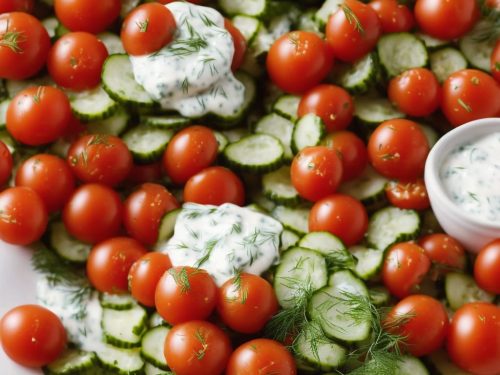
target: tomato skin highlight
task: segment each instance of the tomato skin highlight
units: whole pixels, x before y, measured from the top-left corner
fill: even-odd
[[[474,277],[478,285],[483,289],[491,293],[500,294],[500,240],[497,239],[491,242],[481,249],[474,263]]]
[[[54,9],[57,17],[63,25],[72,31],[82,31],[97,34],[107,29],[119,16],[121,8],[121,0],[54,0]]]
[[[415,20],[413,14],[406,5],[399,4],[397,0],[371,0],[368,4],[378,15],[383,33],[404,32],[408,32],[415,26]]]
[[[23,366],[32,367],[40,367],[49,364],[58,358],[65,348],[67,341],[66,331],[59,318],[49,310],[39,305],[22,305],[9,310],[2,318],[0,322],[0,340],[4,351],[13,361]]]
[[[475,303],[468,303],[464,305],[456,311],[451,321],[449,332],[447,338],[447,351],[454,363],[463,369],[477,375],[494,375],[500,373],[500,308],[490,303],[477,302]]]

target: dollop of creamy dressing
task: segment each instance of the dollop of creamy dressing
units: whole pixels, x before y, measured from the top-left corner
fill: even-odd
[[[451,151],[445,160],[440,170],[440,178],[447,194],[458,207],[484,221],[500,223],[500,131],[464,144]]]
[[[236,114],[244,101],[244,93],[245,89],[242,83],[235,78],[231,70],[231,65],[234,52],[234,45],[231,35],[224,27],[224,17],[214,9],[183,2],[174,2],[165,5],[172,13],[175,19],[177,28],[173,41],[157,52],[149,55],[139,56],[130,56],[135,79],[164,109],[177,111],[185,117],[199,117],[208,113],[213,113],[223,116],[231,116]]]
[[[219,286],[239,272],[246,272],[259,275],[268,269],[279,261],[279,249],[280,235],[283,229],[282,225],[277,220],[249,209],[231,204],[224,204],[220,206],[203,205],[186,203],[176,221],[173,237],[165,244],[162,251],[168,254],[173,266],[191,266],[205,269],[214,279]]]

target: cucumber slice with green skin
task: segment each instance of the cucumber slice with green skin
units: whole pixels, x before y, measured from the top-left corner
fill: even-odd
[[[157,245],[161,245],[165,243],[169,239],[171,238],[174,233],[175,224],[178,216],[181,211],[181,207],[170,211],[165,214],[160,221],[158,238]]]
[[[69,99],[71,107],[75,115],[81,120],[86,122],[105,119],[111,117],[119,108],[118,103],[113,100],[105,91],[101,85],[93,89],[79,92],[66,91]]]
[[[413,240],[420,234],[420,218],[417,212],[413,210],[401,209],[396,207],[390,206],[381,209],[374,213],[370,219],[367,234],[367,242],[372,248],[384,251],[393,244],[399,242]]]
[[[151,364],[146,362],[144,368],[144,375],[175,375],[174,373],[170,371],[166,371],[156,367],[155,366]]]
[[[143,107],[152,107],[157,104],[144,89],[144,88],[135,81],[130,60],[127,54],[115,54],[109,56],[104,63],[102,71],[102,84],[103,88],[111,98],[122,104]]]
[[[472,66],[487,72],[491,72],[490,59],[497,40],[480,40],[483,33],[485,29],[491,28],[491,21],[485,20],[480,20],[470,32],[460,39],[459,46],[462,53]]]
[[[368,280],[376,276],[379,272],[381,270],[384,258],[384,252],[377,249],[371,249],[361,245],[357,245],[349,248],[349,253],[353,255],[357,262],[354,268],[354,272],[355,272],[357,276],[364,280]]]
[[[495,295],[487,292],[480,288],[472,277],[466,274],[460,273],[450,272],[446,274],[445,281],[445,292],[447,301],[451,309],[456,310],[466,303],[475,302],[493,302],[495,298]]]
[[[296,233],[285,228],[282,232],[280,238],[280,249],[281,251],[285,251],[291,248],[296,246],[300,238]]]
[[[353,275],[350,271],[345,270],[333,273],[329,279],[328,286],[319,290],[313,294],[308,306],[308,313],[313,321],[317,322],[321,327],[327,336],[333,339],[349,342],[356,342],[365,340],[369,337],[371,330],[371,317],[367,315],[366,319],[354,319],[349,313],[352,308],[348,294],[368,298],[368,292],[364,283]]]
[[[126,349],[120,348],[110,345],[105,345],[96,352],[96,354],[103,368],[110,370],[113,374],[126,375],[142,375],[144,368],[144,362],[140,354],[140,349]]]
[[[251,134],[247,128],[233,128],[235,129],[226,130],[222,130],[221,132],[227,139],[229,143],[234,143]]]
[[[103,310],[101,323],[103,331],[103,335],[106,342],[117,347],[124,348],[128,348],[139,347],[141,344],[141,334],[145,331],[147,324],[147,314],[144,308],[138,305],[136,305],[130,309],[124,310],[120,310],[105,308]]]
[[[452,47],[448,47],[446,48],[440,49],[433,52],[429,55],[431,69],[440,83],[442,83],[452,74],[460,70],[466,69],[468,64],[466,59],[462,53],[458,50]]]
[[[67,349],[58,359],[45,367],[44,372],[50,375],[65,375],[86,374],[88,370],[94,369],[97,364],[97,357],[93,352],[89,352],[73,349]]]
[[[53,249],[64,259],[71,262],[82,263],[86,262],[87,259],[92,247],[91,245],[82,242],[73,237],[68,233],[64,224],[62,221],[53,221],[49,227],[49,240],[51,248]]]
[[[171,116],[141,116],[140,123],[145,125],[174,130],[176,131],[183,128],[187,126],[191,123],[190,119],[177,115],[173,115]]]
[[[297,153],[306,147],[315,146],[320,144],[326,132],[326,127],[322,119],[315,114],[309,113],[299,119],[295,124],[292,135],[292,140],[291,144],[293,153]]]
[[[254,17],[243,15],[238,15],[234,17],[233,16],[232,21],[233,25],[241,32],[245,39],[247,43],[247,45],[251,45],[260,29],[263,23],[258,19]]]
[[[372,127],[377,127],[380,123],[390,119],[407,117],[406,115],[398,110],[387,98],[368,96],[357,96],[355,99],[355,110],[354,114],[357,119],[363,123]]]
[[[46,75],[48,76],[44,76],[27,80],[5,80],[5,88],[9,97],[12,98],[25,89],[30,87],[50,85],[55,86],[55,84],[50,77],[50,76]]]
[[[282,223],[284,227],[292,231],[301,236],[305,235],[309,231],[308,226],[308,219],[310,211],[310,208],[301,206],[295,207],[289,207],[281,205],[276,205],[272,210],[271,215],[276,219]]]
[[[391,297],[390,293],[389,292],[385,287],[381,286],[375,286],[368,289],[370,300],[375,306],[385,306],[389,304]]]
[[[0,101],[0,129],[4,129],[6,126],[6,116],[8,107],[11,101],[11,99],[3,99],[5,100]]]
[[[108,55],[119,54],[124,54],[126,53],[122,43],[121,38],[117,35],[113,33],[109,32],[103,32],[96,35],[99,40],[104,44],[108,52]]]
[[[360,176],[350,181],[343,183],[339,188],[339,192],[349,195],[357,199],[366,205],[369,205],[385,201],[386,197],[385,193],[385,189],[389,180],[378,173],[371,166],[367,166]]]
[[[324,36],[315,17],[316,13],[315,9],[310,9],[300,15],[297,24],[297,29],[300,30],[317,33],[322,39]]]
[[[228,138],[221,132],[217,131],[213,131],[213,132],[218,144],[218,153],[221,154],[225,149],[229,142]]]
[[[294,128],[294,123],[287,119],[275,113],[271,113],[263,117],[259,120],[255,126],[255,133],[266,134],[273,136],[278,139],[281,143],[283,147],[284,152],[284,156],[287,161],[291,161],[293,159],[293,155],[291,147],[292,136]]]
[[[336,82],[341,86],[352,94],[362,94],[368,92],[375,84],[379,75],[379,69],[380,69],[377,56],[375,53],[370,53],[350,66],[336,77]]]
[[[328,232],[322,231],[318,231],[305,234],[298,243],[299,247],[310,249],[318,252],[323,255],[326,259],[329,269],[352,267],[356,264],[355,260],[349,252],[342,241],[336,236]]]
[[[230,143],[225,149],[223,154],[227,164],[241,171],[254,172],[268,172],[280,168],[284,160],[284,150],[282,144],[279,139],[267,134],[254,134],[245,137],[234,143]]]
[[[168,323],[159,315],[159,313],[155,311],[149,318],[149,329],[154,328],[159,326],[163,326],[170,327]]]
[[[110,117],[106,119],[86,124],[86,128],[89,133],[107,134],[110,135],[118,136],[124,132],[130,120],[130,116],[125,109],[121,106],[119,106],[116,112]]]
[[[301,98],[301,97],[294,95],[281,95],[276,101],[273,105],[272,110],[281,116],[293,122],[296,122],[298,118],[298,108]]]
[[[342,0],[326,0],[323,4],[318,10],[315,15],[315,19],[319,26],[320,30],[324,30],[324,29],[329,18],[332,14],[338,10],[340,5],[345,1]]]
[[[164,345],[165,339],[167,335],[170,330],[170,328],[163,326],[158,326],[145,333],[142,339],[141,352],[142,357],[148,362],[159,368],[163,370],[169,370],[164,354]]]
[[[290,166],[284,166],[277,170],[263,175],[262,180],[262,186],[264,194],[267,197],[278,204],[293,206],[297,205],[301,200],[300,196],[291,181],[290,172]]]
[[[128,147],[135,160],[140,163],[147,163],[155,161],[160,158],[174,134],[174,131],[143,125],[139,125],[129,130],[123,135],[122,139]]]
[[[274,288],[279,304],[285,309],[293,306],[298,295],[304,291],[301,289],[309,287],[314,291],[319,289],[326,285],[328,275],[326,262],[323,256],[316,251],[295,247],[284,252],[281,258],[280,264],[277,266],[274,277]]]
[[[429,372],[421,360],[412,356],[406,355],[401,357],[398,363],[398,367],[393,375],[429,375]]]
[[[100,303],[103,308],[118,310],[129,310],[136,306],[137,304],[136,300],[129,294],[118,294],[100,293],[99,297]]]
[[[401,33],[392,33],[383,35],[379,40],[377,44],[377,50],[380,63],[389,78],[394,77],[411,68],[424,67],[428,64],[428,54],[424,44],[418,37],[413,34],[403,32]]]
[[[59,24],[58,18],[54,17],[49,17],[42,20],[42,24],[46,30],[48,34],[51,39],[55,38],[56,34],[56,30]]]
[[[422,40],[424,44],[427,49],[432,51],[441,48],[448,46],[449,46],[450,42],[450,41],[438,39],[431,36],[423,33],[417,32],[415,35],[421,40]]]
[[[7,147],[12,155],[16,154],[17,146],[18,146],[10,134],[7,130],[0,129],[0,141],[2,141]]]
[[[268,9],[268,5],[269,0],[241,0],[237,1],[231,0],[219,0],[218,3],[222,11],[227,15],[244,15],[256,17],[264,17]]]

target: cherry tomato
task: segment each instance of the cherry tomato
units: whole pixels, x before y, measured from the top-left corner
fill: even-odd
[[[449,324],[448,316],[446,310],[440,301],[425,295],[413,295],[405,298],[400,301],[392,308],[384,322],[388,330],[404,337],[403,348],[414,356],[420,357],[431,353],[438,349],[443,345]]]
[[[424,180],[421,178],[409,182],[399,181],[392,181],[388,183],[385,190],[387,198],[391,204],[399,208],[405,209],[424,210],[430,208],[430,203]]]
[[[148,164],[133,164],[132,168],[127,177],[127,182],[133,184],[142,184],[148,182],[156,181],[160,181],[163,175],[162,167],[162,163],[159,161]]]
[[[12,100],[7,109],[6,125],[9,132],[15,139],[22,143],[32,146],[42,145],[55,141],[65,133],[71,119],[71,109],[69,101],[65,93],[57,88],[49,86],[38,86],[36,87],[30,87],[17,94]]]
[[[346,0],[330,17],[326,25],[326,39],[333,50],[334,56],[340,60],[347,62],[353,62],[361,58],[372,50],[375,46],[382,32],[382,27],[376,12],[371,7],[356,0]]]
[[[100,83],[102,67],[108,55],[108,52],[105,46],[95,35],[85,32],[70,32],[59,38],[50,51],[47,63],[48,70],[51,76],[56,83],[61,86],[76,91],[80,91],[94,88]]]
[[[498,41],[493,51],[491,58],[491,73],[498,83],[500,83],[500,41]]]
[[[265,374],[288,375],[293,375],[297,374],[297,370],[294,358],[283,345],[276,341],[262,338],[258,338],[247,342],[238,347],[231,356],[226,371],[226,375],[246,375]]]
[[[105,30],[118,18],[121,8],[121,0],[54,0],[54,9],[57,17],[63,25],[72,31],[83,31],[96,34]]]
[[[368,142],[368,153],[371,164],[379,173],[389,178],[408,180],[413,180],[422,176],[429,148],[429,144],[425,135],[417,123],[409,120],[401,119],[394,119],[383,122],[379,125],[371,135]]]
[[[266,64],[268,73],[272,81],[282,90],[291,93],[302,93],[314,87],[324,79],[333,66],[333,57],[330,50],[325,42],[316,34],[312,32],[302,31],[293,31],[283,35],[273,43],[268,53]]]
[[[205,319],[211,314],[215,307],[217,292],[217,287],[211,276],[204,270],[185,266],[187,267],[172,267],[163,275],[157,285],[155,295],[155,303],[158,313],[169,323],[174,325],[192,320]]]
[[[389,249],[383,264],[382,273],[382,278],[385,285],[392,294],[399,298],[403,298],[417,291],[420,283],[429,270],[431,265],[431,261],[422,248],[416,244],[409,242],[402,242],[392,245]]]
[[[455,0],[451,1],[443,0],[417,0],[415,4],[414,13],[419,28],[427,34],[440,39],[451,40],[459,38],[468,32],[473,26],[479,15],[479,11],[478,6],[475,0]]]
[[[128,292],[128,277],[129,271],[134,263],[144,255],[147,251],[139,241],[126,237],[114,237],[98,243],[91,250],[86,265],[87,275],[92,285],[100,292],[119,294]]]
[[[217,300],[217,311],[224,324],[236,332],[245,333],[256,333],[263,329],[265,325],[278,310],[278,302],[273,288],[268,281],[259,276],[251,274],[244,273],[226,281],[219,289]]]
[[[139,187],[139,189],[129,195],[124,204],[124,215],[123,219],[125,227],[129,235],[134,238],[147,245],[152,245],[156,243],[158,237],[159,225],[161,220],[166,213],[179,207],[179,204],[175,198],[164,186],[153,183],[145,183]]]
[[[309,113],[313,113],[321,117],[326,126],[328,132],[343,130],[348,127],[352,120],[354,111],[354,103],[352,97],[348,92],[339,86],[323,84],[315,87],[304,94],[300,101],[298,109],[298,116],[301,117]]]
[[[168,255],[158,252],[151,252],[144,255],[135,262],[130,269],[128,277],[129,288],[132,296],[142,304],[149,307],[155,307],[155,293],[156,287],[160,279],[167,270],[172,266]]]
[[[34,9],[34,0],[3,0],[0,4],[0,13],[17,12],[19,12],[32,13]]]
[[[196,321],[196,320],[177,325],[172,328],[167,335],[164,346],[164,352],[166,360],[170,368],[178,375],[218,375],[222,374],[230,356],[232,349],[228,336],[219,328],[213,324],[205,321]]]
[[[7,312],[2,318],[0,322],[0,338],[2,346],[6,354],[15,362],[23,366],[32,367],[40,367],[49,364],[58,358],[66,346],[67,340],[66,332],[58,316],[49,310],[41,306],[35,305],[22,305],[14,308]]]
[[[356,134],[349,131],[339,131],[328,134],[323,140],[322,144],[336,151],[339,156],[342,163],[342,181],[352,180],[362,174],[368,163],[368,155],[365,143]]]
[[[180,184],[184,183],[194,175],[213,164],[217,156],[218,148],[218,144],[213,132],[211,129],[203,126],[191,126],[180,131],[171,139],[163,155],[163,165],[167,174],[174,183]]]
[[[4,142],[0,141],[0,186],[5,185],[8,181],[11,175],[13,167],[13,158],[11,153],[9,149]]]
[[[207,168],[193,176],[188,180],[184,188],[184,201],[204,204],[220,205],[224,203],[231,203],[242,206],[245,201],[245,192],[243,184],[240,178],[232,171],[223,167],[217,166]]]
[[[158,2],[164,4],[172,3],[173,2],[178,0],[155,0]],[[201,4],[205,1],[201,0],[188,0],[186,1],[195,4]]]
[[[152,53],[159,50],[172,41],[176,28],[176,23],[172,13],[168,8],[158,3],[146,3],[138,6],[129,13],[122,24],[121,33],[121,38],[124,48],[129,55],[143,55]]]
[[[101,184],[85,184],[77,188],[68,201],[63,210],[62,215],[65,226],[69,233],[79,240],[90,243],[96,243],[117,235],[120,229],[123,209],[119,195],[113,189]]]
[[[44,203],[38,194],[33,190],[27,187],[14,187],[3,190],[0,194],[0,239],[8,243],[19,245],[28,245],[40,239],[46,228],[48,221],[48,215]]]
[[[50,213],[61,210],[69,199],[75,188],[75,179],[70,169],[64,160],[56,156],[48,154],[37,154],[24,161],[18,169],[16,173],[15,182],[16,186],[25,186],[30,188],[37,192]]]
[[[474,276],[477,283],[481,288],[495,294],[500,294],[500,240],[496,240],[491,242],[481,249],[474,263]]]
[[[466,69],[451,74],[446,80],[443,85],[443,93],[442,110],[449,122],[454,126],[458,126],[470,121],[487,117],[495,117],[500,111],[500,85],[488,74],[478,70],[470,69]]]
[[[389,98],[400,110],[408,115],[416,117],[421,117],[430,115],[439,108],[441,101],[441,87],[434,73],[427,69],[423,68],[415,68],[406,71],[394,78],[389,82],[388,93]]]
[[[126,144],[118,137],[110,135],[98,134],[83,135],[73,143],[68,151],[67,158],[68,163],[77,178],[85,182],[90,182],[101,183],[112,187],[117,185],[123,181],[131,171],[133,163],[132,156]]]
[[[433,264],[433,271],[435,274],[432,278],[436,278],[445,274],[450,271],[461,271],[465,269],[466,263],[466,257],[464,248],[457,240],[450,236],[443,233],[434,233],[421,238],[418,242],[419,246],[421,246]]]
[[[244,59],[247,47],[246,39],[238,28],[233,25],[232,22],[225,18],[224,21],[224,26],[226,30],[230,33],[233,39],[234,49],[234,53],[232,62],[231,66],[232,72],[237,71],[244,61]]]
[[[368,4],[378,15],[383,33],[404,32],[408,32],[414,27],[415,21],[412,13],[406,5],[399,4],[397,0],[372,0]]]
[[[303,149],[294,157],[291,167],[291,180],[293,185],[301,197],[311,201],[317,201],[336,192],[342,178],[342,163],[337,153],[332,149],[325,146],[315,146],[313,147],[307,147]]]
[[[38,73],[45,64],[50,47],[50,38],[45,28],[38,19],[24,12],[12,12],[8,13],[0,14],[0,78],[19,80],[28,78]]]
[[[452,318],[447,339],[447,351],[452,360],[461,368],[474,374],[481,375],[494,375],[500,373],[500,308],[492,304],[479,302],[466,304],[457,310]]]
[[[341,194],[334,194],[323,199],[315,203],[310,212],[309,217],[309,231],[327,231],[339,237],[347,246],[351,246],[361,241],[368,227],[368,216],[365,207],[356,199],[350,196]]]

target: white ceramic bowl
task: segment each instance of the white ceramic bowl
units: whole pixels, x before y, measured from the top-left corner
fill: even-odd
[[[477,252],[485,245],[492,240],[500,237],[500,223],[492,223],[475,217],[457,206],[447,195],[439,176],[439,172],[444,160],[452,150],[463,144],[500,131],[500,118],[488,118],[470,122],[454,129],[445,134],[432,148],[427,159],[425,169],[425,181],[433,211],[442,228],[450,235],[462,243],[467,250]]]

